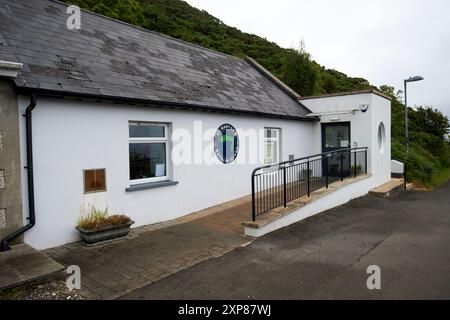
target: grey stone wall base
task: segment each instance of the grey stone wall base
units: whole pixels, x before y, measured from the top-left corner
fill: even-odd
[[[21,227],[23,223],[21,191],[21,174],[22,168],[20,158],[19,123],[18,99],[13,90],[12,81],[6,78],[0,77],[0,168],[3,172],[2,181],[0,185],[0,209],[3,215],[0,219],[3,219],[3,223],[0,223],[0,239]],[[19,243],[23,241],[23,236],[16,238],[12,243]]]

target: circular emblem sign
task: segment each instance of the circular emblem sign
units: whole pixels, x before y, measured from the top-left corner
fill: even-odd
[[[214,146],[215,152],[219,160],[223,163],[227,164],[233,162],[236,158],[238,154],[239,148],[239,142],[238,135],[236,129],[232,125],[228,124],[223,124],[217,129],[214,139]]]

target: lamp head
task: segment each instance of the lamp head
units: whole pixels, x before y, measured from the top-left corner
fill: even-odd
[[[410,78],[405,80],[405,82],[414,82],[424,80],[424,78],[420,76],[413,76],[415,77],[410,77]]]

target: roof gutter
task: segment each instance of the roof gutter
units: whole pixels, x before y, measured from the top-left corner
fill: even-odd
[[[26,109],[24,116],[26,120],[26,151],[27,163],[26,167],[28,180],[27,189],[28,187],[28,204],[29,216],[27,219],[29,223],[10,234],[3,238],[0,245],[0,251],[8,251],[10,248],[8,242],[16,238],[30,229],[34,226],[36,221],[35,216],[34,186],[33,173],[33,162],[32,139],[32,112],[36,106],[36,94],[32,93],[30,96],[30,103]]]
[[[203,111],[242,115],[255,116],[263,117],[311,122],[317,120],[310,117],[304,116],[283,115],[266,113],[257,111],[253,111],[234,109],[225,109],[214,106],[206,105],[199,105],[182,102],[174,102],[143,99],[124,97],[87,93],[80,93],[58,90],[53,90],[36,88],[16,87],[16,92],[19,94],[26,94],[35,93],[37,96],[59,98],[68,97],[80,99],[90,99],[98,101],[109,101],[115,103],[119,103],[135,105],[137,104],[146,106],[161,107],[167,107],[177,109],[191,110],[200,112]]]

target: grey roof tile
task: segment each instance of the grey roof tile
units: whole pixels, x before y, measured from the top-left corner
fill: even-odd
[[[245,60],[220,53],[88,12],[82,10],[81,23],[81,30],[70,30],[66,28],[66,5],[57,1],[43,0],[0,0],[0,59],[24,63],[22,75],[16,79],[16,86],[21,87],[35,87],[38,82],[41,89],[69,92],[79,94],[92,94],[133,99],[193,104],[199,107],[212,107],[220,109],[262,113],[300,118],[309,113],[308,109],[290,96]]]

